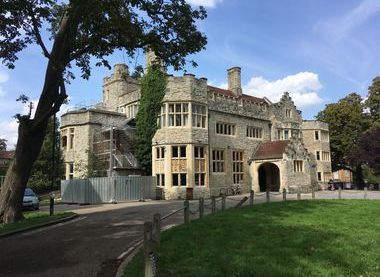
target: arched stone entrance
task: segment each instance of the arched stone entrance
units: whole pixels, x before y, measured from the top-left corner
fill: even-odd
[[[265,163],[260,166],[258,170],[260,191],[266,191],[267,189],[270,191],[279,191],[280,189],[280,171],[277,165],[276,165],[272,163]]]

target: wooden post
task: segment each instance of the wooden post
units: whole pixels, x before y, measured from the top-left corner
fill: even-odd
[[[315,190],[313,185],[312,188],[312,199],[315,199]]]
[[[283,201],[286,201],[286,195],[287,193],[285,188],[283,188]]]
[[[184,202],[184,222],[185,224],[189,224],[190,220],[189,206],[189,202],[190,201],[186,200]]]
[[[266,192],[266,202],[269,203],[270,201],[270,192],[268,189]]]
[[[50,194],[50,210],[49,208],[50,212],[50,216],[52,216],[54,213],[54,200],[55,196],[52,192],[52,194]]]
[[[237,208],[241,207],[244,203],[244,202],[248,200],[248,197],[246,196],[239,202],[238,203],[235,207],[236,208]]]
[[[339,187],[338,192],[338,199],[342,199],[341,192],[342,194],[342,190],[341,187]]]
[[[250,192],[250,203],[249,201],[250,206],[253,206],[254,202],[254,192],[252,189]]]
[[[222,195],[222,199],[221,206],[222,210],[225,210],[226,206],[226,195],[224,194]]]
[[[161,219],[161,215],[158,213],[157,213],[153,215],[153,225],[152,234],[152,238],[158,248],[160,245],[160,237]]]
[[[152,222],[145,222],[144,225],[144,257],[145,277],[151,277],[155,276],[155,253],[154,245],[152,243]]]
[[[204,214],[204,199],[202,196],[199,200],[199,218],[202,218]]]
[[[212,208],[211,212],[214,213],[216,212],[216,201],[215,196],[212,196],[211,199],[211,210]]]
[[[301,200],[301,194],[300,187],[298,187],[297,196],[297,200]]]
[[[367,199],[367,189],[368,191],[367,187],[364,187],[364,199]]]

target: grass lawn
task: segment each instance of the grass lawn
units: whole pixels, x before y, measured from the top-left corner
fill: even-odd
[[[71,216],[75,213],[70,212],[66,212],[56,213],[52,216],[51,215],[50,217],[48,212],[25,212],[24,215],[25,219],[22,220],[16,223],[10,224],[0,224],[0,234],[8,233],[9,232],[22,229],[33,226],[38,225],[43,223],[47,223],[59,219]]]
[[[158,264],[159,276],[276,276],[380,276],[380,200],[302,200],[265,204],[222,212],[193,221],[188,226],[182,225],[162,233]],[[141,250],[127,267],[124,276],[143,276],[143,256]]]

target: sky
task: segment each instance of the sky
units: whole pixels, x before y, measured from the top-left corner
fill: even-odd
[[[241,66],[243,93],[261,97],[265,96],[274,102],[278,101],[285,90],[289,92],[298,109],[302,110],[304,119],[311,119],[329,103],[337,102],[341,98],[352,92],[356,92],[365,97],[373,78],[380,75],[380,27],[380,0],[265,0],[186,0],[193,5],[204,5],[208,13],[207,19],[197,23],[199,28],[209,39],[205,50],[190,57],[198,63],[198,67],[187,66],[186,71],[200,77],[207,77],[209,85],[227,88],[227,69],[236,66]],[[0,137],[8,140],[9,149],[13,148],[17,140],[17,121],[12,117],[17,113],[27,113],[27,108],[14,100],[21,94],[26,94],[36,103],[43,84],[46,62],[37,46],[32,46],[20,53],[16,69],[10,70],[0,64]],[[62,108],[60,114],[77,107],[93,105],[101,100],[103,78],[112,72],[105,68],[94,68],[91,77],[88,81],[78,77],[67,86],[70,102]],[[131,71],[137,60],[130,61],[121,50],[110,57],[111,64],[120,63],[128,63]],[[169,67],[169,73],[182,76],[183,72],[174,72]],[[137,62],[142,62],[142,53]]]

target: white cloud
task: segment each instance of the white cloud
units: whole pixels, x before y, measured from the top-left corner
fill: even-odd
[[[289,92],[290,95],[298,108],[302,108],[313,105],[322,103],[323,99],[318,94],[322,86],[319,80],[319,76],[312,72],[301,72],[294,75],[290,75],[278,80],[271,81],[267,80],[260,76],[258,77],[252,77],[248,83],[243,88],[243,93],[260,97],[265,97],[274,102],[278,102],[285,91]]]
[[[211,8],[216,6],[217,4],[222,2],[224,0],[187,0],[188,3],[195,6],[200,6],[209,7]]]
[[[374,16],[380,12],[380,0],[362,0],[359,5],[342,16],[337,18],[336,17],[328,21],[321,22],[315,26],[315,30],[325,34],[331,39],[338,41],[343,38],[351,32],[351,30],[361,25]]]
[[[4,121],[0,121],[0,138],[3,138],[7,140],[7,149],[11,150],[14,149],[17,142],[18,132],[18,123],[16,119],[12,119],[14,120]]]

